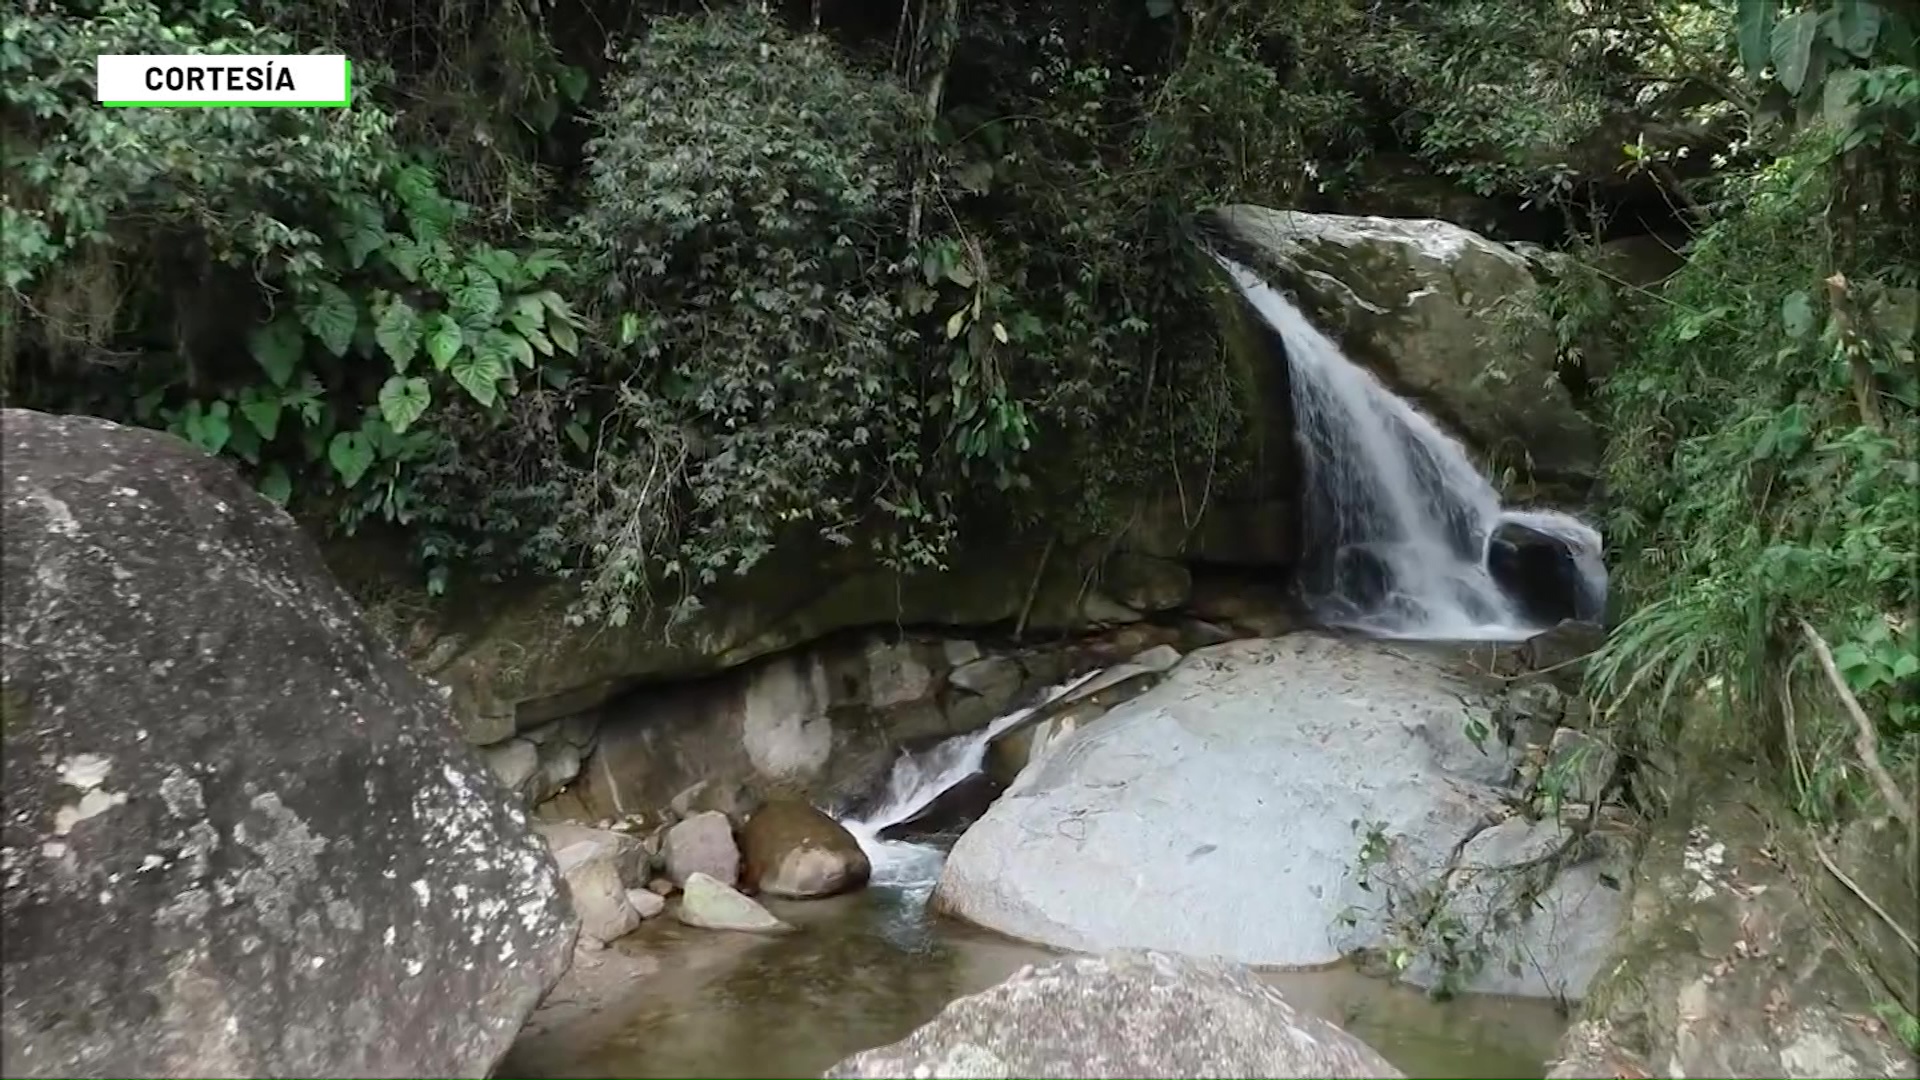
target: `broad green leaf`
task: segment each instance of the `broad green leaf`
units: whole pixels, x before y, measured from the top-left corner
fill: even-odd
[[[382,415],[394,433],[402,433],[425,413],[430,404],[430,389],[426,378],[395,375],[388,378],[380,390],[378,397]]]
[[[270,443],[276,436],[284,402],[278,395],[265,392],[256,387],[251,387],[241,393],[240,402],[240,412],[260,438]]]
[[[353,341],[354,333],[359,321],[356,307],[351,297],[335,283],[323,281],[312,287],[298,306],[301,321],[318,341],[337,357],[345,356]]]
[[[571,103],[578,104],[583,100],[589,84],[589,74],[584,68],[574,65],[565,65],[555,76],[555,84]]]
[[[1829,39],[1839,48],[1863,59],[1869,57],[1881,29],[1883,15],[1880,6],[1872,0],[1838,0],[1827,27]]]
[[[270,323],[256,327],[249,333],[249,350],[277,387],[288,385],[301,357],[305,335],[298,321],[291,317],[283,315]]]
[[[499,398],[497,383],[508,374],[510,359],[503,346],[497,342],[490,343],[484,336],[473,349],[461,354],[449,368],[454,380],[483,406],[491,407]]]
[[[493,276],[476,266],[468,266],[462,280],[452,291],[451,298],[456,318],[463,324],[482,326],[491,324],[499,313],[502,300],[498,285]]]
[[[437,370],[446,370],[454,357],[461,349],[464,339],[463,331],[456,321],[445,313],[437,313],[429,318],[426,325],[425,338],[426,349]]]
[[[502,332],[507,340],[509,351],[512,357],[520,363],[522,367],[532,371],[535,365],[535,354],[529,342],[523,335],[506,332]]]
[[[578,326],[578,319],[571,307],[561,295],[551,290],[543,290],[534,295],[548,310],[554,317]]]
[[[971,288],[975,285],[977,280],[970,268],[963,263],[956,263],[947,270],[947,279],[963,288]]]
[[[585,453],[589,451],[591,443],[590,436],[585,426],[580,419],[576,417],[568,422],[563,429],[565,433],[579,451]]]
[[[513,282],[519,280],[523,274],[519,258],[513,252],[502,249],[488,247],[480,250],[471,257],[471,263],[483,270],[499,282]]]
[[[1739,0],[1736,21],[1736,30],[1739,55],[1749,77],[1757,77],[1770,61],[1772,35],[1779,12],[1779,0]]]
[[[445,246],[443,242],[437,241],[431,244],[423,244],[422,248],[426,253],[421,262],[421,275],[424,281],[436,291],[449,296],[463,285],[464,277],[452,263],[450,254],[442,250]]]
[[[486,332],[474,343],[473,350],[477,356],[498,362],[501,378],[510,374],[516,350],[515,345],[516,335],[501,329],[493,329]]]
[[[284,508],[292,496],[292,482],[283,465],[276,462],[270,465],[265,473],[260,479],[257,486],[260,493],[270,501]]]
[[[992,325],[992,334],[997,341],[1002,344],[1007,344],[1009,341],[1009,336],[1005,326],[1001,323],[996,321]]]
[[[421,278],[421,265],[426,256],[426,249],[417,241],[407,236],[395,235],[390,237],[381,255],[410,283],[418,283]]]
[[[423,331],[418,314],[406,301],[395,297],[381,314],[375,328],[375,339],[390,359],[396,372],[405,373],[420,347]]]
[[[1839,131],[1846,131],[1853,128],[1861,108],[1855,99],[1857,91],[1866,80],[1866,73],[1856,68],[1847,68],[1834,73],[1825,80],[1823,87],[1823,116],[1827,124]]]
[[[352,488],[359,482],[373,463],[374,453],[372,443],[366,435],[358,431],[348,432],[344,431],[336,434],[329,443],[327,451],[329,461],[346,487]]]
[[[964,309],[954,311],[947,322],[945,328],[947,340],[951,340],[958,337],[964,326],[965,312]]]
[[[374,451],[376,459],[382,457],[395,457],[403,448],[403,443],[393,427],[377,409],[366,414],[362,421],[360,429]]]
[[[1814,315],[1809,297],[1803,292],[1795,291],[1783,301],[1781,313],[1783,327],[1790,336],[1797,339],[1806,337],[1813,329]]]
[[[239,457],[250,464],[258,465],[261,459],[260,452],[262,444],[258,433],[248,424],[232,424],[229,417],[229,427],[230,437],[225,446],[226,452]]]
[[[556,351],[553,342],[545,331],[536,329],[523,334],[524,338],[541,354],[548,357],[554,356]]]
[[[392,189],[409,211],[414,212],[442,200],[432,170],[423,164],[414,163],[404,167],[396,174]]]
[[[357,269],[364,265],[368,256],[385,245],[386,235],[384,214],[377,203],[363,196],[354,196],[343,200],[339,205],[340,216],[336,223],[336,231],[347,253],[349,266]]]
[[[209,454],[217,454],[226,447],[231,436],[230,409],[226,401],[216,401],[204,407],[198,402],[192,403],[184,415],[184,434],[188,440]]]
[[[1781,20],[1773,27],[1770,53],[1777,79],[1789,93],[1798,95],[1804,86],[1812,59],[1812,51],[1819,32],[1819,15],[1812,11],[1799,11]]]
[[[540,299],[532,295],[524,295],[516,298],[507,320],[523,335],[540,328],[544,325],[546,310]]]
[[[621,315],[618,334],[620,346],[630,345],[639,338],[641,324],[639,316],[631,311]]]
[[[576,333],[572,327],[565,322],[556,321],[547,328],[547,334],[555,345],[562,351],[570,355],[578,354],[578,341]]]
[[[1845,642],[1833,649],[1833,658],[1836,668],[1843,672],[1867,665],[1869,659],[1863,648],[1855,642]]]
[[[528,254],[522,261],[521,270],[530,280],[537,281],[554,271],[567,269],[567,264],[559,256],[556,250],[548,248],[539,248]]]

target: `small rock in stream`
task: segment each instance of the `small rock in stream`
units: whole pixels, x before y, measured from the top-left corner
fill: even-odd
[[[686,881],[680,905],[676,910],[676,917],[686,925],[707,929],[762,933],[774,933],[792,930],[791,926],[774,916],[758,903],[722,882],[704,873],[694,872]]]
[[[665,897],[648,889],[629,889],[626,893],[629,904],[642,921],[653,918],[664,912],[666,904]]]

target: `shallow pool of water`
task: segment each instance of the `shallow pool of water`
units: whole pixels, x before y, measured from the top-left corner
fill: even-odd
[[[583,964],[542,1007],[496,1075],[504,1077],[814,1077],[850,1053],[901,1039],[956,997],[986,989],[1028,963],[1044,963],[1057,954],[924,913],[930,880],[917,874],[908,883],[883,885],[833,900],[766,904],[799,932],[775,937],[693,930],[666,918],[654,920],[604,953],[583,955]],[[1538,1078],[1565,1022],[1546,1002],[1478,997],[1442,1003],[1345,968],[1269,975],[1297,1004],[1332,1020],[1370,1044],[1412,1077]]]

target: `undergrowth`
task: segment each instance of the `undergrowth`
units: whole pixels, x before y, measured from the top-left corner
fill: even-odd
[[[1813,634],[1829,644],[1847,689],[1876,721],[1877,753],[1907,772],[1920,753],[1920,630],[1916,623],[1916,559],[1920,556],[1920,476],[1915,449],[1920,430],[1920,389],[1914,364],[1920,279],[1914,224],[1882,219],[1849,235],[1835,207],[1840,171],[1831,130],[1819,130],[1729,193],[1741,209],[1705,230],[1628,342],[1626,361],[1601,395],[1609,418],[1610,539],[1619,556],[1619,585],[1633,607],[1590,673],[1594,692],[1636,727],[1642,746],[1673,746],[1685,739],[1761,753],[1793,778],[1804,812],[1818,819],[1875,797],[1849,721],[1817,661]],[[1717,717],[1707,729],[1684,730],[1688,717]]]

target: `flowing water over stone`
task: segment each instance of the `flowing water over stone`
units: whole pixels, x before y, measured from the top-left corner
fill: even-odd
[[[1004,714],[981,730],[947,739],[919,753],[903,751],[890,771],[883,792],[868,812],[844,818],[841,822],[858,841],[872,863],[874,884],[898,886],[923,903],[936,883],[945,852],[926,844],[882,839],[879,834],[887,827],[910,819],[946,791],[980,771],[988,746],[994,737],[1021,722],[1038,709],[1099,676],[1097,669],[1047,690],[1033,704]]]
[[[1553,511],[1503,511],[1497,491],[1477,470],[1460,444],[1353,361],[1279,292],[1242,264],[1216,256],[1244,297],[1281,342],[1286,354],[1296,426],[1305,470],[1309,534],[1303,549],[1320,555],[1301,570],[1303,590],[1322,621],[1382,636],[1462,640],[1517,640],[1545,628],[1528,624],[1487,570],[1487,545],[1496,527],[1509,519],[1568,542],[1587,588],[1605,588],[1598,533],[1572,516]]]

